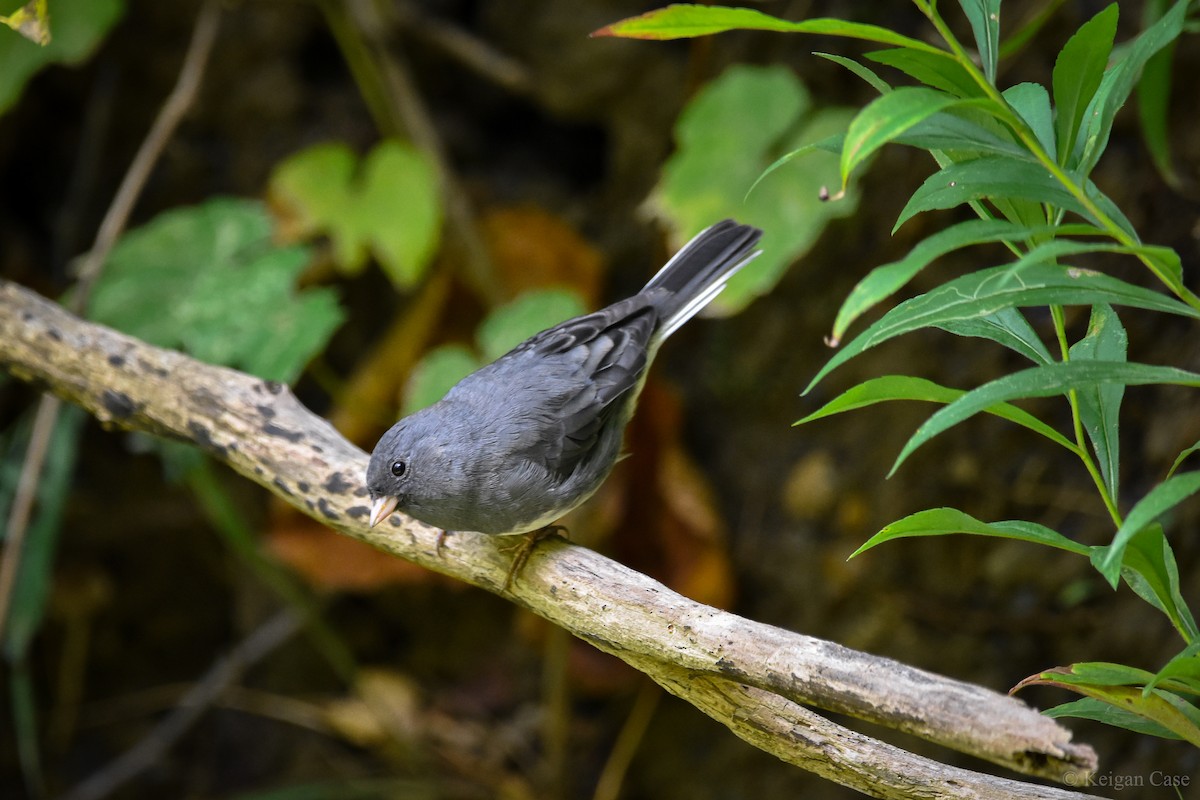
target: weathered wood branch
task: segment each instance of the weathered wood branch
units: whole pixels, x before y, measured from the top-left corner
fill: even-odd
[[[1078,784],[1097,766],[1092,748],[1071,742],[1071,732],[1012,697],[824,641],[757,622],[689,600],[653,580],[583,547],[551,539],[538,547],[507,597],[607,652],[620,657],[760,749],[843,784],[882,798],[1069,798],[1083,795],[942,765],[842,727],[802,707],[810,705],[900,730],[1029,775]],[[189,441],[333,529],[425,567],[500,594],[511,554],[491,537],[467,534],[450,537],[439,555],[436,530],[398,515],[374,530],[366,527],[365,454],[300,404],[285,387],[149,345],[115,331],[76,318],[57,305],[15,284],[0,281],[0,365],[19,379],[38,384],[95,415],[104,424]]]

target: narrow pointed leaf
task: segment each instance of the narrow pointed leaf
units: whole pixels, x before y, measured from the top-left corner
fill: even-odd
[[[963,396],[965,391],[944,386],[920,377],[897,375],[887,375],[868,380],[854,386],[815,411],[793,424],[798,425],[809,423],[818,419],[888,401],[909,400],[949,404]],[[1011,404],[1002,403],[985,410],[986,412],[1015,423],[1035,432],[1073,452],[1077,452],[1076,446],[1057,431],[1031,414]]]
[[[1052,78],[1053,92],[1056,111],[1055,128],[1060,163],[1065,163],[1074,151],[1079,130],[1088,106],[1101,84],[1115,35],[1118,15],[1117,3],[1113,3],[1081,26],[1063,47],[1056,60]]]
[[[1051,158],[1055,158],[1057,153],[1054,129],[1054,118],[1048,92],[1041,84],[1026,82],[1009,87],[1003,93],[1004,98],[1021,117],[1034,133],[1042,147]]]
[[[901,47],[865,53],[866,57],[878,63],[894,67],[928,86],[961,98],[985,97],[984,91],[962,64],[952,54],[941,52],[933,53]]]
[[[1191,455],[1200,449],[1200,440],[1190,447],[1186,448],[1177,456],[1167,474],[1167,478],[1173,475],[1181,464]]]
[[[850,556],[852,558],[878,545],[893,539],[954,534],[968,534],[1018,540],[1055,548],[1081,555],[1087,555],[1090,549],[1046,527],[1031,522],[1015,520],[985,523],[958,509],[943,507],[918,512],[890,524],[873,536]]]
[[[1200,387],[1200,375],[1175,368],[1125,362],[1084,361],[1051,364],[1028,369],[1002,377],[969,392],[957,401],[935,413],[909,439],[892,467],[891,474],[919,447],[940,433],[998,403],[1020,398],[1049,397],[1097,384],[1120,383],[1125,385],[1170,384]],[[1187,495],[1178,494],[1190,488],[1189,495],[1200,488],[1200,472],[1187,474],[1191,481],[1183,481],[1184,475],[1178,476],[1152,490],[1147,507],[1135,517],[1136,506],[1122,530],[1133,520],[1142,522],[1126,534],[1126,538]],[[1103,562],[1102,571],[1114,586],[1119,572],[1121,555],[1114,540],[1111,563]],[[1168,496],[1174,501],[1167,504],[1167,496],[1155,493],[1172,482],[1176,482],[1176,491]]]
[[[1154,677],[1147,686],[1148,690],[1166,682],[1168,688],[1175,684],[1195,694],[1200,694],[1200,642],[1193,642],[1170,660]]]
[[[988,81],[994,83],[999,52],[1000,0],[960,0],[960,5],[970,23],[975,40],[984,74]]]
[[[1028,358],[1037,364],[1046,364],[1053,363],[1054,359],[1041,339],[1020,310],[1016,308],[1007,308],[984,317],[950,321],[938,325],[937,327],[957,335],[985,338],[998,343]]]
[[[1057,719],[1067,717],[1092,720],[1114,727],[1122,728],[1141,734],[1176,740],[1183,738],[1158,724],[1124,709],[1090,697],[1084,697],[1077,700],[1047,709],[1042,712],[1046,716]]]
[[[1050,305],[1092,305],[1100,303],[1138,307],[1200,319],[1200,312],[1168,296],[1099,273],[1042,263],[1028,266],[1014,274],[1009,264],[981,270],[948,282],[929,292],[899,304],[843,347],[821,369],[806,388],[805,393],[831,371],[862,352],[908,332],[959,320],[983,317],[1006,308]]]
[[[1131,538],[1162,515],[1200,491],[1200,470],[1175,475],[1156,486],[1131,509],[1103,556],[1099,559],[1097,567],[1110,583],[1115,586],[1120,574],[1123,553]],[[1175,383],[1200,387],[1200,375],[1185,373],[1189,378],[1183,379],[1146,381],[1158,383]],[[1127,364],[1126,367],[1142,367],[1146,365]],[[1183,373],[1182,369],[1171,371]],[[1160,370],[1168,368],[1154,368]]]
[[[862,79],[874,88],[882,95],[892,91],[892,87],[878,76],[875,72],[866,66],[852,59],[840,55],[815,51],[814,55],[840,65]]]
[[[1181,594],[1178,567],[1171,547],[1165,536],[1162,526],[1156,523],[1144,528],[1131,538],[1123,554],[1120,573],[1122,578],[1136,594],[1166,615],[1185,641],[1193,641],[1197,635],[1197,626],[1188,606]],[[1095,566],[1107,553],[1107,548],[1095,547],[1090,555]]]
[[[1092,444],[1109,497],[1119,497],[1119,470],[1120,458],[1119,435],[1119,414],[1124,392],[1123,384],[1094,384],[1078,392],[1081,421]],[[1115,311],[1107,304],[1098,304],[1093,307],[1087,335],[1070,348],[1071,360],[1126,361],[1128,337]]]

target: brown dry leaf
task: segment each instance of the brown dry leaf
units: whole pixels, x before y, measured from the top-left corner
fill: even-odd
[[[565,286],[578,292],[589,309],[598,306],[601,279],[604,271],[604,258],[585,239],[562,219],[537,206],[520,205],[512,207],[491,209],[482,217],[481,226],[492,260],[507,298],[511,299],[528,290],[553,286]]]

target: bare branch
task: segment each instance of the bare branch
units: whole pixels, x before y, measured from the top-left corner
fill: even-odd
[[[507,597],[607,652],[613,653],[759,747],[785,760],[877,797],[1067,798],[1084,795],[1011,781],[937,764],[831,723],[798,705],[811,705],[894,728],[1033,776],[1079,782],[1096,767],[1096,756],[1089,746],[1070,742],[1071,733],[1012,697],[695,603],[647,577],[585,548],[552,539],[538,548]],[[189,441],[332,528],[391,553],[499,594],[510,557],[494,537],[466,534],[452,536],[439,556],[436,529],[397,516],[375,529],[366,528],[365,454],[297,402],[286,387],[150,346],[105,327],[81,321],[54,304],[14,284],[0,281],[0,363],[21,380],[41,383],[66,400],[81,405],[106,424]]]

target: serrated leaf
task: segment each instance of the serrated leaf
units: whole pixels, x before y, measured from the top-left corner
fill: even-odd
[[[1067,164],[1070,157],[1075,151],[1076,142],[1084,115],[1101,83],[1113,45],[1119,11],[1117,4],[1113,3],[1081,26],[1062,48],[1056,60],[1052,77],[1053,93],[1056,112],[1055,121],[1056,140],[1060,163]]]
[[[751,265],[737,274],[708,309],[716,313],[732,313],[770,289],[793,262],[811,247],[831,219],[853,213],[857,201],[851,196],[836,202],[821,202],[820,189],[838,181],[836,156],[813,150],[801,161],[789,156],[777,158],[805,143],[820,142],[845,131],[852,110],[843,108],[812,112],[810,96],[791,70],[781,67],[733,66],[696,94],[676,123],[677,149],[665,165],[661,179],[650,200],[650,207],[667,222],[676,246],[717,219],[732,217],[764,229],[763,254]],[[763,169],[774,161],[766,176]]]
[[[1009,264],[981,270],[948,282],[929,292],[899,304],[843,347],[821,369],[805,389],[805,394],[820,380],[834,369],[860,353],[905,333],[958,320],[983,317],[1006,308],[1051,305],[1093,305],[1097,303],[1132,306],[1200,319],[1200,312],[1172,298],[1101,274],[1054,264],[1036,263],[1014,273]]]
[[[1028,358],[1037,364],[1053,363],[1054,359],[1041,339],[1020,310],[1015,308],[1007,308],[983,317],[944,322],[935,327],[960,336],[968,336],[988,339],[1004,346]]]
[[[1042,85],[1030,82],[1017,84],[1003,91],[1003,97],[1032,130],[1042,147],[1052,159],[1056,159],[1057,149],[1054,130],[1054,118],[1048,93]]]
[[[1078,159],[1078,173],[1089,174],[1106,148],[1115,115],[1126,101],[1147,61],[1181,34],[1186,17],[1188,0],[1178,0],[1159,20],[1122,48],[1120,56],[1106,72],[1085,116],[1087,121],[1082,142],[1082,151]]]
[[[1124,551],[1133,537],[1161,516],[1185,500],[1200,491],[1200,470],[1175,475],[1152,488],[1128,513],[1111,543],[1097,561],[1097,568],[1115,588],[1118,579]],[[1200,376],[1180,370],[1171,370],[1180,374],[1174,379],[1163,379],[1144,382],[1200,386]],[[1147,365],[1127,364],[1126,367],[1143,367]],[[1159,367],[1156,371],[1171,369]]]
[[[841,185],[845,188],[851,173],[877,150],[929,117],[954,106],[977,101],[962,99],[941,91],[920,87],[901,87],[872,101],[855,116],[847,132],[840,163]]]
[[[933,52],[902,47],[869,52],[864,55],[873,61],[896,68],[926,85],[960,98],[986,97],[983,90],[966,69],[951,53]]]
[[[414,367],[407,383],[402,413],[406,416],[437,402],[459,381],[482,365],[471,351],[460,345],[446,345],[430,350]]]
[[[640,39],[665,40],[703,36],[734,30],[761,30],[778,32],[805,33],[861,39],[892,45],[938,52],[933,46],[882,27],[832,18],[817,18],[795,22],[780,19],[752,9],[686,4],[675,4],[670,6],[616,22],[593,32],[591,36],[609,36]]]
[[[0,114],[4,113],[16,102],[28,81],[38,71],[51,64],[76,64],[88,58],[124,13],[125,7],[123,0],[55,0],[52,10],[50,41],[45,46],[16,35],[0,35]]]
[[[970,23],[985,76],[990,83],[994,83],[999,55],[1000,0],[960,0],[960,5]]]
[[[832,338],[840,341],[850,325],[863,313],[902,287],[934,260],[952,251],[973,245],[1000,242],[1019,242],[1057,232],[1060,227],[1051,225],[1027,226],[1014,224],[1006,220],[982,219],[962,222],[935,233],[915,245],[904,258],[875,268],[856,284],[840,307],[833,327]]]
[[[955,402],[932,415],[910,438],[893,464],[889,476],[920,446],[945,430],[998,403],[1021,398],[1047,397],[1063,394],[1072,389],[1083,389],[1097,384],[1118,383],[1126,385],[1169,384],[1200,387],[1200,375],[1175,368],[1125,362],[1082,361],[1037,366],[999,378],[971,391]],[[1115,586],[1120,564],[1120,553],[1114,549],[1114,564],[1103,563],[1101,570]],[[1200,473],[1187,473],[1197,482],[1192,492],[1200,488]],[[1184,476],[1175,476],[1180,492],[1185,487]],[[1142,523],[1143,527],[1158,514],[1151,514]],[[1109,547],[1116,548],[1117,540]]]
[[[272,242],[271,220],[261,202],[217,198],[198,206],[165,212],[147,224],[124,235],[114,249],[91,298],[91,317],[158,346],[183,349],[203,361],[239,368],[266,379],[291,382],[325,343],[343,318],[333,291],[326,289],[295,290],[295,280],[310,259],[306,247],[276,247]]]
[[[577,292],[566,289],[546,289],[526,293],[512,301],[492,311],[479,326],[476,336],[484,362],[495,360],[532,335],[568,319],[585,313],[584,302]]]
[[[1087,555],[1090,549],[1044,526],[1025,521],[1004,521],[993,523],[985,523],[957,509],[944,507],[918,512],[892,523],[873,536],[850,556],[852,558],[867,550],[885,542],[900,538],[956,534],[968,534],[1018,540],[1056,548],[1080,555]]]
[[[1078,392],[1080,419],[1092,444],[1108,494],[1113,498],[1119,497],[1119,467],[1120,463],[1119,426],[1120,409],[1124,394],[1124,384],[1095,384]],[[1127,355],[1128,337],[1115,311],[1107,304],[1096,304],[1092,309],[1088,330],[1084,338],[1070,348],[1070,360],[1125,361]]]
[[[966,391],[942,386],[926,379],[911,376],[889,375],[867,380],[853,387],[793,424],[805,424],[822,418],[886,401],[909,400],[949,404],[963,396]],[[1027,428],[1076,453],[1076,446],[1055,430],[1024,410],[1006,403],[1000,403],[985,411]]]

